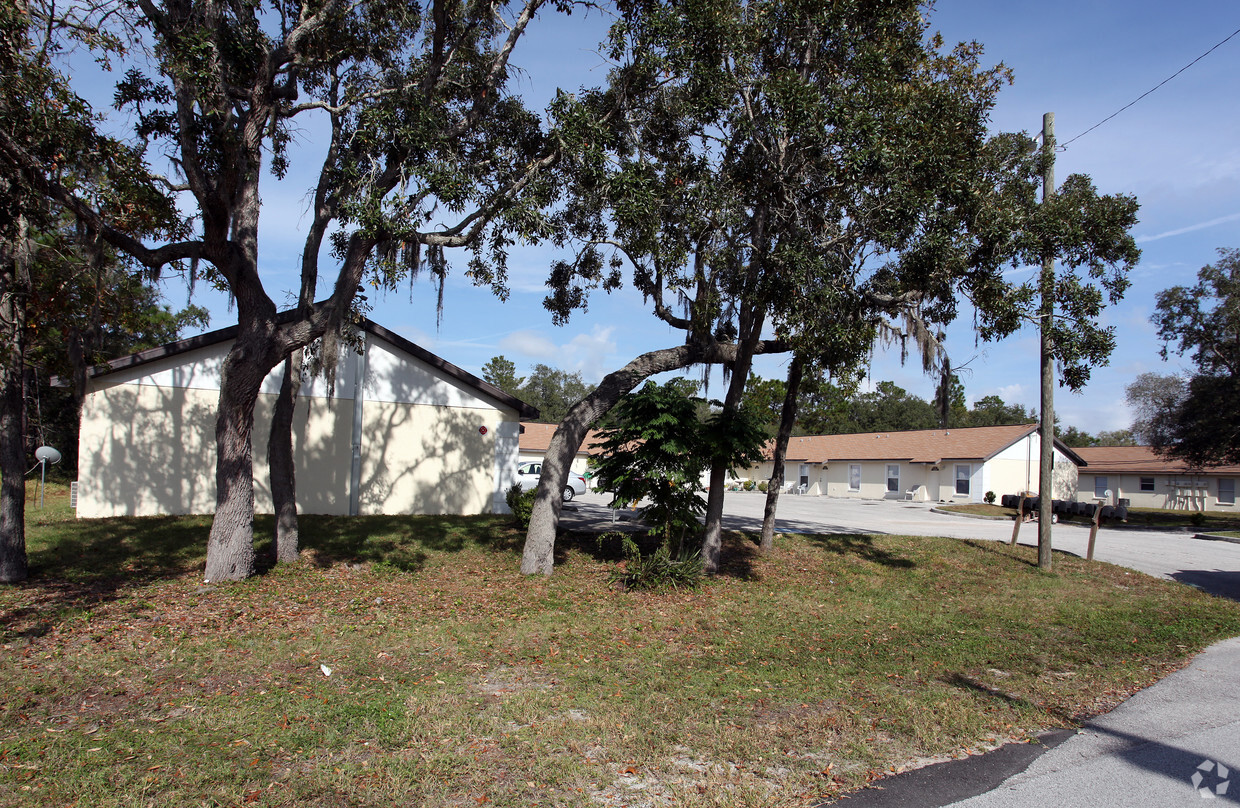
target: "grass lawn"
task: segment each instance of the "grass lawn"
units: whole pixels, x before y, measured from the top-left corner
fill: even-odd
[[[954,513],[961,513],[995,517],[1001,517],[1013,520],[1017,515],[1017,509],[992,504],[980,503],[966,503],[968,504],[944,505],[937,506],[938,510]]]
[[[1200,512],[1193,511],[1145,508],[1130,508],[1128,524],[1156,527],[1178,527],[1191,528],[1200,532],[1218,532],[1240,530],[1240,515],[1234,513],[1210,511]]]
[[[1240,514],[1147,508],[1129,508],[1126,525],[1159,528],[1190,528],[1203,532],[1213,532],[1217,533],[1240,530]],[[950,512],[975,514],[1013,519],[1017,516],[1017,509],[982,503],[969,503],[958,505],[942,505],[939,509]],[[1084,517],[1067,517],[1062,521],[1089,524],[1091,520]]]
[[[28,511],[32,579],[0,591],[0,805],[210,806],[799,806],[831,798],[901,767],[998,744],[1101,712],[1184,664],[1189,655],[1219,638],[1240,634],[1240,605],[1123,569],[1057,554],[1055,574],[1040,574],[1032,548],[941,539],[858,535],[782,536],[770,557],[757,554],[751,535],[730,534],[726,573],[695,591],[620,593],[606,584],[615,562],[588,540],[563,541],[556,575],[523,580],[517,573],[521,536],[505,518],[302,518],[305,561],[235,585],[201,585],[207,518],[71,520],[63,489],[55,489],[46,511]]]

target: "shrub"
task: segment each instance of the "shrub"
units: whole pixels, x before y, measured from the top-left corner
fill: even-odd
[[[537,491],[534,487],[523,491],[519,483],[514,483],[508,490],[506,494],[506,503],[512,511],[513,515],[522,529],[528,528]]]
[[[768,489],[768,484],[766,481],[758,482],[758,490],[763,493],[767,493]]]
[[[996,500],[996,496],[995,492],[991,491],[987,491],[984,496],[984,503],[993,505]]]
[[[601,534],[597,539],[600,545],[619,539],[623,559],[609,577],[609,582],[625,589],[650,590],[665,588],[694,588],[703,576],[703,564],[698,551],[674,557],[668,543],[662,542],[651,553],[643,554],[642,549],[630,535],[617,532]]]
[[[744,491],[753,491],[755,487],[755,482],[752,480],[747,480],[744,484]]]
[[[1194,512],[1189,518],[1191,524],[1196,527],[1200,527],[1204,525],[1206,521],[1205,515],[1201,512]]]

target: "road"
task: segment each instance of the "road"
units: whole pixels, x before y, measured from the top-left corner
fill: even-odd
[[[1009,521],[994,521],[934,512],[931,503],[782,495],[777,514],[777,531],[811,533],[878,533],[1002,541],[1010,541],[1013,524]],[[1192,532],[1103,527],[1097,536],[1095,559],[1192,585],[1218,595],[1240,600],[1240,544],[1194,538]],[[753,531],[760,529],[765,500],[764,494],[744,492],[725,495],[725,527]],[[589,493],[564,506],[564,526],[597,527],[610,521],[609,495]],[[1084,557],[1087,549],[1089,528],[1057,523],[1052,532],[1054,549]],[[1037,524],[1023,524],[1019,542],[1024,545],[1037,545]]]

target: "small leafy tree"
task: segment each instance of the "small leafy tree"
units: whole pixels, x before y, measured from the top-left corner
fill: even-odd
[[[697,531],[706,504],[701,498],[701,478],[710,462],[702,423],[698,420],[695,402],[671,386],[648,382],[640,392],[625,396],[613,410],[614,426],[600,432],[598,476],[613,494],[612,508],[644,500],[650,501],[640,512],[651,527],[650,531],[679,556],[684,549],[686,539]]]

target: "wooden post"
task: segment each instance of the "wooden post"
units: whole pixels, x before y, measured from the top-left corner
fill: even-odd
[[[1087,550],[1087,560],[1092,561],[1094,557],[1095,542],[1100,524],[1101,513],[1103,506],[1099,503],[1096,507],[1092,523]]]
[[[1018,515],[1014,527],[1012,537],[1010,542],[1010,546],[1016,546],[1020,530],[1021,525],[1024,520],[1024,505],[1025,497],[1023,494],[1018,497]]]
[[[1055,289],[1054,254],[1049,252],[1043,256],[1039,285],[1041,297],[1040,322],[1040,451],[1038,492],[1040,499],[1038,533],[1038,567],[1044,571],[1050,571],[1052,567],[1053,442],[1055,434],[1053,409],[1054,365],[1053,325]],[[1047,112],[1043,118],[1042,145],[1044,162],[1042,204],[1047,204],[1055,195],[1054,152],[1054,113]]]

